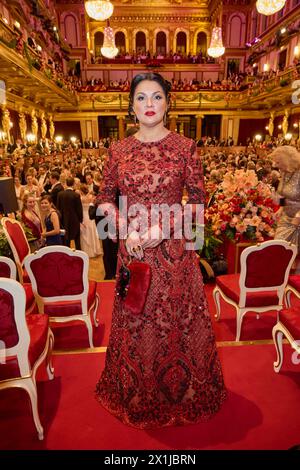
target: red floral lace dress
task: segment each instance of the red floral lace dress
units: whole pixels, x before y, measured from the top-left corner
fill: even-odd
[[[184,250],[185,241],[172,238],[162,242],[157,248],[145,250],[144,260],[151,265],[152,279],[144,310],[141,315],[133,315],[124,308],[119,297],[115,297],[110,338],[106,356],[105,368],[96,387],[96,397],[104,407],[125,423],[138,428],[151,428],[192,423],[209,419],[220,407],[227,396],[204,291],[202,278],[195,252]],[[97,203],[114,202],[117,188],[128,197],[128,206],[138,202],[150,208],[151,203],[168,204],[181,203],[183,188],[187,189],[190,203],[203,203],[204,195],[201,162],[197,156],[195,143],[191,140],[172,132],[158,142],[146,143],[139,141],[134,135],[112,145],[110,151],[110,159],[105,169],[102,188]]]

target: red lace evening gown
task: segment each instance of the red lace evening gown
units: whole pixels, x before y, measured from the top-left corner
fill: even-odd
[[[97,398],[104,407],[125,423],[140,428],[151,428],[192,423],[209,419],[220,407],[227,396],[204,291],[202,278],[195,252],[184,250],[184,241],[172,239],[163,241],[157,248],[145,250],[144,260],[151,265],[152,279],[144,310],[141,315],[133,315],[124,308],[119,297],[115,297],[110,338],[106,356],[105,368],[96,387]],[[97,203],[114,202],[117,188],[128,197],[128,206],[138,202],[150,207],[151,203],[181,203],[184,185],[188,191],[190,203],[204,203],[204,195],[201,161],[197,156],[195,143],[191,140],[172,132],[158,142],[146,143],[139,141],[134,135],[112,145],[110,151],[110,159],[105,169],[102,188]]]

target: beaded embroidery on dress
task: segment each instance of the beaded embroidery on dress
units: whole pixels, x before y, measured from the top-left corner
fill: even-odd
[[[137,316],[125,310],[119,296],[115,297],[110,338],[106,356],[105,367],[96,388],[97,399],[108,410],[125,423],[138,428],[148,429],[171,425],[180,425],[207,420],[218,411],[227,394],[225,388],[206,299],[204,294],[202,277],[195,252],[185,250],[185,241],[171,238],[155,248],[145,250],[144,261],[150,264],[152,275],[151,283],[143,313]],[[151,203],[168,204],[181,203],[184,185],[188,191],[190,203],[205,203],[201,162],[197,155],[195,143],[191,140],[172,132],[159,141],[152,143],[145,143],[132,136],[111,145],[110,159],[105,169],[103,183],[97,203],[114,202],[117,188],[128,197],[128,205],[139,202],[150,208]]]

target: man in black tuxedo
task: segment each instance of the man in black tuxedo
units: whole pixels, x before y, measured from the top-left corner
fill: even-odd
[[[60,178],[60,176],[58,172],[56,171],[52,171],[50,175],[50,181],[51,185],[52,185],[50,190],[49,191],[53,203],[57,208],[57,202],[58,194],[65,189],[63,187],[59,180]]]
[[[75,241],[76,249],[81,250],[80,239],[80,225],[83,221],[83,210],[81,200],[79,194],[73,191],[74,183],[74,178],[69,176],[66,180],[66,189],[58,194],[57,203],[57,207],[61,214],[62,224],[63,228],[66,230],[65,239],[65,245],[70,246],[71,239]]]

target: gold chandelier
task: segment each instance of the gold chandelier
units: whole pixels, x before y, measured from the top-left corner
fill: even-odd
[[[112,3],[108,0],[90,0],[85,2],[85,8],[88,15],[92,18],[98,21],[103,21],[107,19],[112,15],[114,7]]]
[[[207,51],[207,52],[210,56],[215,58],[219,57],[223,55],[225,51],[225,48],[223,47],[222,38],[222,31],[221,27],[214,27],[212,33],[211,41],[210,46]]]
[[[272,15],[280,10],[284,7],[286,0],[257,0],[256,5],[257,10],[258,12],[267,16]]]
[[[107,25],[104,29],[104,38],[103,47],[101,47],[101,52],[104,57],[109,58],[114,58],[118,53],[118,49],[115,45],[114,33],[113,29],[109,26],[109,21],[107,21]]]

